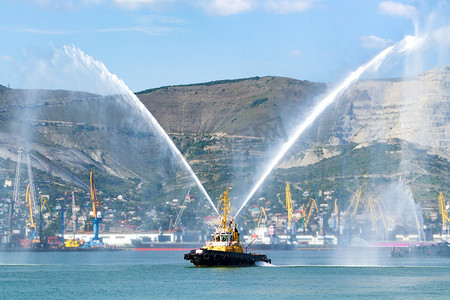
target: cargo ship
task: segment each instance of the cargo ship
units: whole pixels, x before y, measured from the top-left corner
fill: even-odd
[[[220,217],[220,224],[216,227],[214,232],[211,236],[211,240],[206,242],[206,245],[198,249],[192,250],[188,253],[184,255],[184,259],[189,261],[197,267],[224,266],[252,266],[259,262],[271,263],[271,261],[265,254],[244,253],[243,248],[240,243],[238,230],[236,225],[233,220],[228,221],[228,217],[231,212],[231,204],[228,197],[229,188],[228,187],[220,198],[218,207],[222,209],[223,213]]]
[[[202,247],[204,244],[197,242],[156,242],[147,237],[145,237],[138,239],[131,239],[132,246],[135,250],[139,251],[152,250],[164,250],[168,251],[173,250],[189,250],[193,248]]]
[[[408,247],[393,247],[391,250],[391,256],[394,257],[450,257],[450,244],[445,241],[436,243],[418,244],[411,245]]]

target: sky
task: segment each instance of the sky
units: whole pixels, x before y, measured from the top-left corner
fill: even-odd
[[[40,59],[51,60],[55,52],[67,45],[77,47],[94,58],[104,63],[109,70],[123,80],[133,92],[164,86],[206,82],[216,80],[244,78],[256,76],[282,76],[302,80],[333,83],[338,81],[387,47],[401,40],[407,35],[419,35],[438,31],[439,49],[433,48],[419,68],[413,68],[415,72],[450,63],[450,4],[443,0],[419,0],[387,1],[363,0],[139,0],[3,0],[0,9],[0,84],[14,88],[40,88],[65,89],[65,84],[24,80],[27,70],[39,68]],[[390,71],[381,75],[394,77],[400,74],[394,67]]]

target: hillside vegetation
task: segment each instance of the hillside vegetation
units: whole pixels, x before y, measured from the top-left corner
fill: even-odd
[[[355,83],[332,105],[319,118],[294,145],[248,206],[259,205],[259,199],[269,200],[273,212],[283,212],[284,185],[288,180],[293,186],[294,207],[298,208],[313,195],[320,203],[333,204],[336,198],[343,208],[357,189],[363,189],[367,195],[379,195],[388,184],[402,180],[411,188],[415,201],[422,204],[433,219],[437,216],[437,192],[449,194],[450,98],[450,67],[440,67],[409,79],[365,81]],[[120,210],[126,210],[127,205],[146,211],[156,209],[166,225],[177,211],[165,205],[174,198],[183,198],[188,188],[195,185],[181,164],[147,119],[120,96],[101,96],[82,92],[29,90],[15,90],[0,86],[0,179],[13,180],[18,147],[26,147],[30,151],[37,181],[54,199],[73,189],[85,194],[89,171],[94,170],[98,177],[97,186],[111,200],[121,195],[129,202],[115,206]],[[246,79],[218,81],[200,84],[165,87],[138,92],[137,96],[153,115],[188,161],[215,201],[227,185],[232,186],[236,205],[245,197],[263,169],[329,87],[325,84],[277,77],[256,77]],[[200,215],[211,213],[210,205],[202,199],[197,188],[192,190],[198,204],[192,209]],[[0,191],[3,198],[9,196],[12,188],[4,188]],[[200,223],[192,214],[192,225]],[[245,209],[242,218],[250,220]],[[145,223],[154,225],[149,216]]]

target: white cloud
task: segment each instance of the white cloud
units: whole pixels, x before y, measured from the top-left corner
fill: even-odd
[[[416,17],[417,13],[417,9],[413,6],[400,3],[391,1],[385,1],[381,3],[380,2],[379,9],[382,14],[411,18],[412,19]]]
[[[181,30],[182,29],[176,28],[167,27],[151,26],[135,26],[137,27],[110,28],[95,30],[95,32],[105,33],[120,32],[139,32],[144,33],[148,35],[155,36],[160,36],[168,34],[168,33]]]
[[[15,28],[11,29],[2,29],[5,30],[16,32],[32,33],[44,35],[62,35],[73,34],[77,32],[75,31],[53,30],[39,29],[37,28]]]
[[[297,12],[303,12],[309,9],[313,6],[314,2],[316,2],[319,0],[268,0],[270,1],[266,1],[264,6],[266,10],[281,14],[285,14]]]
[[[171,27],[163,26],[148,24],[142,24],[132,27],[116,27],[108,28],[92,29],[84,31],[69,31],[49,30],[45,30],[34,28],[15,28],[1,29],[9,31],[24,33],[31,33],[41,35],[64,35],[84,33],[101,33],[124,32],[139,32],[144,33],[149,35],[158,36],[165,35],[172,32],[181,31],[186,29],[175,27]]]
[[[118,5],[124,8],[133,10],[138,9],[142,7],[151,7],[155,8],[169,3],[172,2],[177,2],[177,0],[112,0]]]
[[[435,44],[439,45],[441,47],[449,47],[450,45],[450,26],[444,26],[432,32],[431,32],[429,37],[431,41]]]
[[[311,8],[315,2],[321,1],[319,0],[248,0],[199,0],[198,5],[204,8],[208,13],[213,14],[226,16],[245,12],[249,12],[258,9],[264,9],[264,10],[280,14],[285,14],[299,12],[303,12]]]
[[[257,4],[256,0],[217,0],[207,1],[201,0],[198,5],[204,8],[208,13],[218,15],[226,16],[250,11],[256,8]]]
[[[368,36],[364,36],[360,37],[361,45],[364,48],[383,49],[393,44],[393,40],[388,40],[372,35]]]
[[[301,51],[297,49],[293,49],[295,50],[292,50],[288,52],[288,56],[293,57],[300,57],[301,55]]]
[[[13,57],[11,56],[3,55],[5,56],[0,56],[0,61],[12,61],[13,59]]]
[[[32,0],[35,4],[44,9],[51,10],[76,10],[84,6],[100,5],[101,4],[107,1],[108,0],[63,0],[65,1],[59,0]]]
[[[121,8],[131,10],[138,10],[142,8],[148,8],[156,10],[167,7],[174,6],[181,4],[184,5],[202,7],[208,14],[226,16],[253,11],[258,9],[281,14],[285,14],[299,12],[303,12],[311,8],[315,2],[322,0],[63,0],[27,0],[46,10],[78,10],[90,6],[111,5],[111,3]]]

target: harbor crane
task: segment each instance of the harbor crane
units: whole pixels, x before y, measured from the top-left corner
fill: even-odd
[[[29,226],[31,231],[31,235],[33,239],[33,243],[37,237],[37,230],[35,222],[35,216],[33,208],[33,204],[31,199],[30,190],[30,184],[27,185],[26,194],[26,202],[29,208],[30,214],[30,219],[27,220],[27,223],[31,224]]]
[[[157,213],[155,209],[153,209],[149,212],[149,216],[151,216],[153,221],[157,225],[160,236],[161,234],[162,236],[164,231],[160,221],[157,215]]]
[[[99,224],[102,219],[101,207],[102,203],[98,200],[95,185],[94,179],[93,172],[90,172],[90,189],[92,206],[92,210],[90,211],[90,215],[93,219],[93,227],[94,235],[89,239],[91,240],[82,247],[86,248],[91,247],[100,246],[104,245],[103,240],[99,235]]]
[[[20,147],[17,152],[17,156],[16,171],[14,185],[13,195],[12,199],[9,204],[8,225],[8,231],[6,235],[7,237],[7,244],[11,243],[11,236],[13,232],[13,217],[15,209],[15,205],[17,204],[19,199],[20,181],[21,164],[22,156],[23,149]]]
[[[395,223],[395,220],[389,216],[388,212],[382,200],[370,196],[367,205],[371,215],[372,223],[372,230],[375,230],[377,222],[381,220],[385,230],[391,230],[392,228],[392,223]]]
[[[34,228],[35,236],[33,237],[32,246],[34,248],[47,248],[48,246],[47,238],[43,236],[43,228],[42,207],[41,200],[36,198],[36,189],[34,183],[32,168],[31,159],[29,150],[26,150],[27,171],[28,175],[28,182],[27,191],[28,201],[30,208],[30,215],[34,224]],[[37,233],[36,230],[36,225],[37,223]]]
[[[361,194],[362,194],[361,190],[357,190],[353,196],[350,204],[347,209],[346,214],[347,216],[350,211],[352,207],[353,209],[352,214],[352,218],[355,216],[358,209],[359,204],[361,199]]]
[[[288,230],[290,230],[292,229],[291,225],[291,221],[293,218],[293,211],[292,200],[291,196],[290,187],[289,183],[286,183],[286,206],[288,217]]]
[[[292,200],[289,183],[287,181],[285,190],[286,192],[286,206],[288,218],[288,226],[286,230],[287,233],[290,237],[291,242],[294,238],[297,230],[295,226],[296,224],[293,222],[295,221],[294,217],[294,213],[293,209]]]
[[[37,211],[40,217],[41,213],[41,209],[35,207],[36,203],[33,203],[32,199],[31,188],[31,184],[29,183],[26,190],[26,202],[29,207],[30,215],[30,219],[27,220],[27,225],[28,223],[31,231],[31,248],[40,249],[48,247],[47,240],[43,238],[42,233],[42,226],[39,222],[38,226],[36,226],[36,221],[43,218],[36,218],[36,213]]]
[[[75,197],[75,193],[76,192],[72,191],[72,205],[71,203],[72,209],[72,214],[71,219],[73,230],[73,234],[75,239],[75,235],[77,230],[77,221],[76,206]]]
[[[27,167],[28,179],[28,185],[27,189],[29,189],[29,199],[30,203],[32,203],[33,210],[35,223],[37,223],[39,227],[38,230],[38,235],[41,236],[42,231],[41,212],[40,214],[41,206],[42,205],[38,205],[35,191],[35,187],[33,177],[31,161],[30,157],[30,153],[27,149],[26,154]]]
[[[257,228],[261,227],[260,226],[261,221],[262,219],[263,214],[264,216],[264,223],[266,223],[267,219],[267,215],[265,211],[264,207],[261,206],[258,214],[257,218],[253,220],[257,222]]]
[[[443,192],[440,192],[438,199],[439,203],[439,213],[441,214],[442,218],[442,231],[443,233],[447,231],[448,231],[448,227],[447,222],[450,222],[450,219],[448,214],[447,207],[444,197]]]
[[[320,213],[316,202],[315,199],[311,198],[306,207],[305,211],[309,209],[309,211],[307,215],[305,215],[305,227],[308,227],[310,220],[310,218],[315,207],[316,214]]]
[[[336,232],[340,233],[339,232],[339,228],[340,224],[339,219],[339,211],[338,200],[337,198],[335,199],[334,210],[335,224],[336,228]]]
[[[50,213],[51,213],[52,210],[51,209],[49,205],[49,198],[45,196],[42,196],[43,202],[41,199],[41,213],[45,210],[43,209],[47,209],[47,212]]]
[[[172,225],[173,229],[175,229],[176,230],[179,226],[181,219],[182,216],[187,206],[187,202],[190,201],[190,192],[191,188],[190,187],[187,193],[181,206],[180,205],[180,210],[178,213],[174,223]]]

